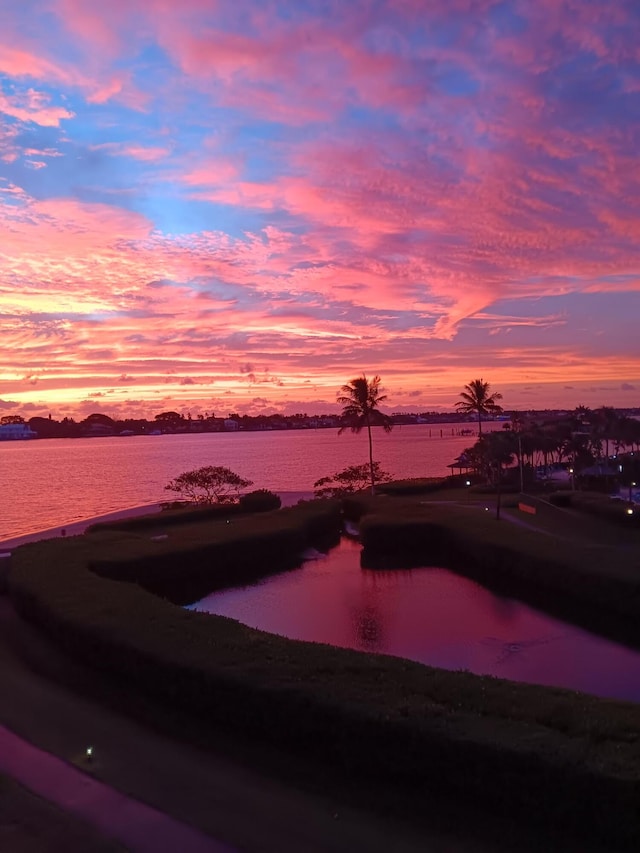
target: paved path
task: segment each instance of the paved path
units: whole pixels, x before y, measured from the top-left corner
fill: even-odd
[[[231,853],[233,849],[143,803],[126,796],[58,758],[33,746],[4,727],[0,725],[0,772],[10,776],[31,791],[92,825],[103,834],[123,844],[127,849],[147,853]]]

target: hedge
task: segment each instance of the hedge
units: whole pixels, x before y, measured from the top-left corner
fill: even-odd
[[[311,505],[243,520],[238,526],[221,523],[183,526],[173,539],[153,540],[122,531],[100,531],[88,536],[34,543],[18,549],[12,557],[8,587],[17,607],[70,652],[122,679],[129,688],[193,714],[213,726],[229,726],[338,767],[341,773],[360,779],[374,775],[406,790],[429,789],[554,825],[632,845],[640,843],[637,809],[640,795],[640,709],[632,704],[602,700],[568,691],[438,670],[405,660],[289,640],[248,628],[233,620],[183,610],[143,590],[137,583],[124,583],[96,574],[92,566],[118,568],[123,578],[128,560],[133,580],[142,564],[147,572],[154,559],[166,572],[172,561],[188,573],[203,554],[210,561],[209,549],[238,547],[250,535],[255,554],[262,533],[268,541],[272,533],[283,548],[326,531],[336,524],[336,507]],[[184,559],[186,543],[192,543],[188,561]]]

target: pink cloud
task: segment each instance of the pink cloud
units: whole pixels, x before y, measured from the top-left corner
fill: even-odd
[[[74,118],[74,113],[62,107],[50,105],[48,96],[43,93],[30,89],[23,95],[19,95],[8,97],[0,91],[0,112],[26,122],[33,122],[45,127],[58,127],[61,120]]]
[[[16,137],[18,133],[17,127],[5,124],[0,121],[0,160],[7,163],[14,162],[20,155],[21,151],[16,142]]]
[[[5,44],[0,44],[0,72],[12,77],[32,77],[37,79],[55,81],[65,84],[72,84],[77,82],[77,74],[61,65],[33,52],[24,49],[9,47]]]
[[[144,162],[158,162],[167,158],[171,153],[171,149],[167,147],[155,146],[147,146],[135,143],[117,142],[111,142],[109,143],[101,143],[90,146],[90,150],[103,150],[115,155],[127,157]]]
[[[206,187],[232,183],[237,186],[237,179],[240,173],[240,165],[230,158],[214,155],[208,157],[205,163],[183,173],[179,179],[189,187]]]

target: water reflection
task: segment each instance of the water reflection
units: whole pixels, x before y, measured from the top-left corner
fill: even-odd
[[[462,669],[527,682],[568,687],[599,695],[640,701],[640,653],[548,616],[520,602],[496,595],[470,580],[440,568],[382,571],[361,569],[359,543],[345,539],[326,556],[305,562],[301,568],[266,579],[254,585],[212,594],[192,607],[241,620],[245,624],[295,639],[323,642],[362,650],[396,655],[452,670]]]
[[[514,655],[518,655],[522,658],[527,656],[527,651],[563,639],[564,635],[558,635],[554,637],[544,637],[537,639],[524,640],[504,642],[503,640],[491,637],[487,638],[481,644],[496,651],[495,662],[497,667],[510,660]]]
[[[365,604],[360,608],[353,608],[351,616],[354,628],[354,643],[355,647],[368,651],[375,652],[381,652],[385,650],[382,612],[374,606]]]

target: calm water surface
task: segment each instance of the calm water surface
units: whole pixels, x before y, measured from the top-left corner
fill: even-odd
[[[7,538],[134,506],[170,499],[173,495],[163,490],[166,483],[184,471],[206,465],[224,465],[254,482],[256,488],[269,488],[276,491],[312,491],[314,482],[322,477],[340,471],[349,465],[367,462],[367,436],[325,429],[318,430],[119,437],[83,439],[54,439],[0,443],[0,480],[2,484],[2,499],[0,503],[0,539]],[[475,441],[475,436],[458,436],[461,424],[397,426],[390,435],[374,428],[374,455],[383,468],[396,477],[440,476],[449,472],[446,466]],[[485,428],[503,426],[489,423]]]
[[[394,655],[451,670],[465,670],[525,682],[567,687],[600,696],[640,701],[640,653],[629,649],[552,618],[517,601],[498,596],[470,580],[440,568],[384,571],[360,569],[360,544],[346,540],[321,559],[306,561],[300,569],[274,576],[253,585],[212,594],[191,607],[234,618],[250,626],[292,638]]]

